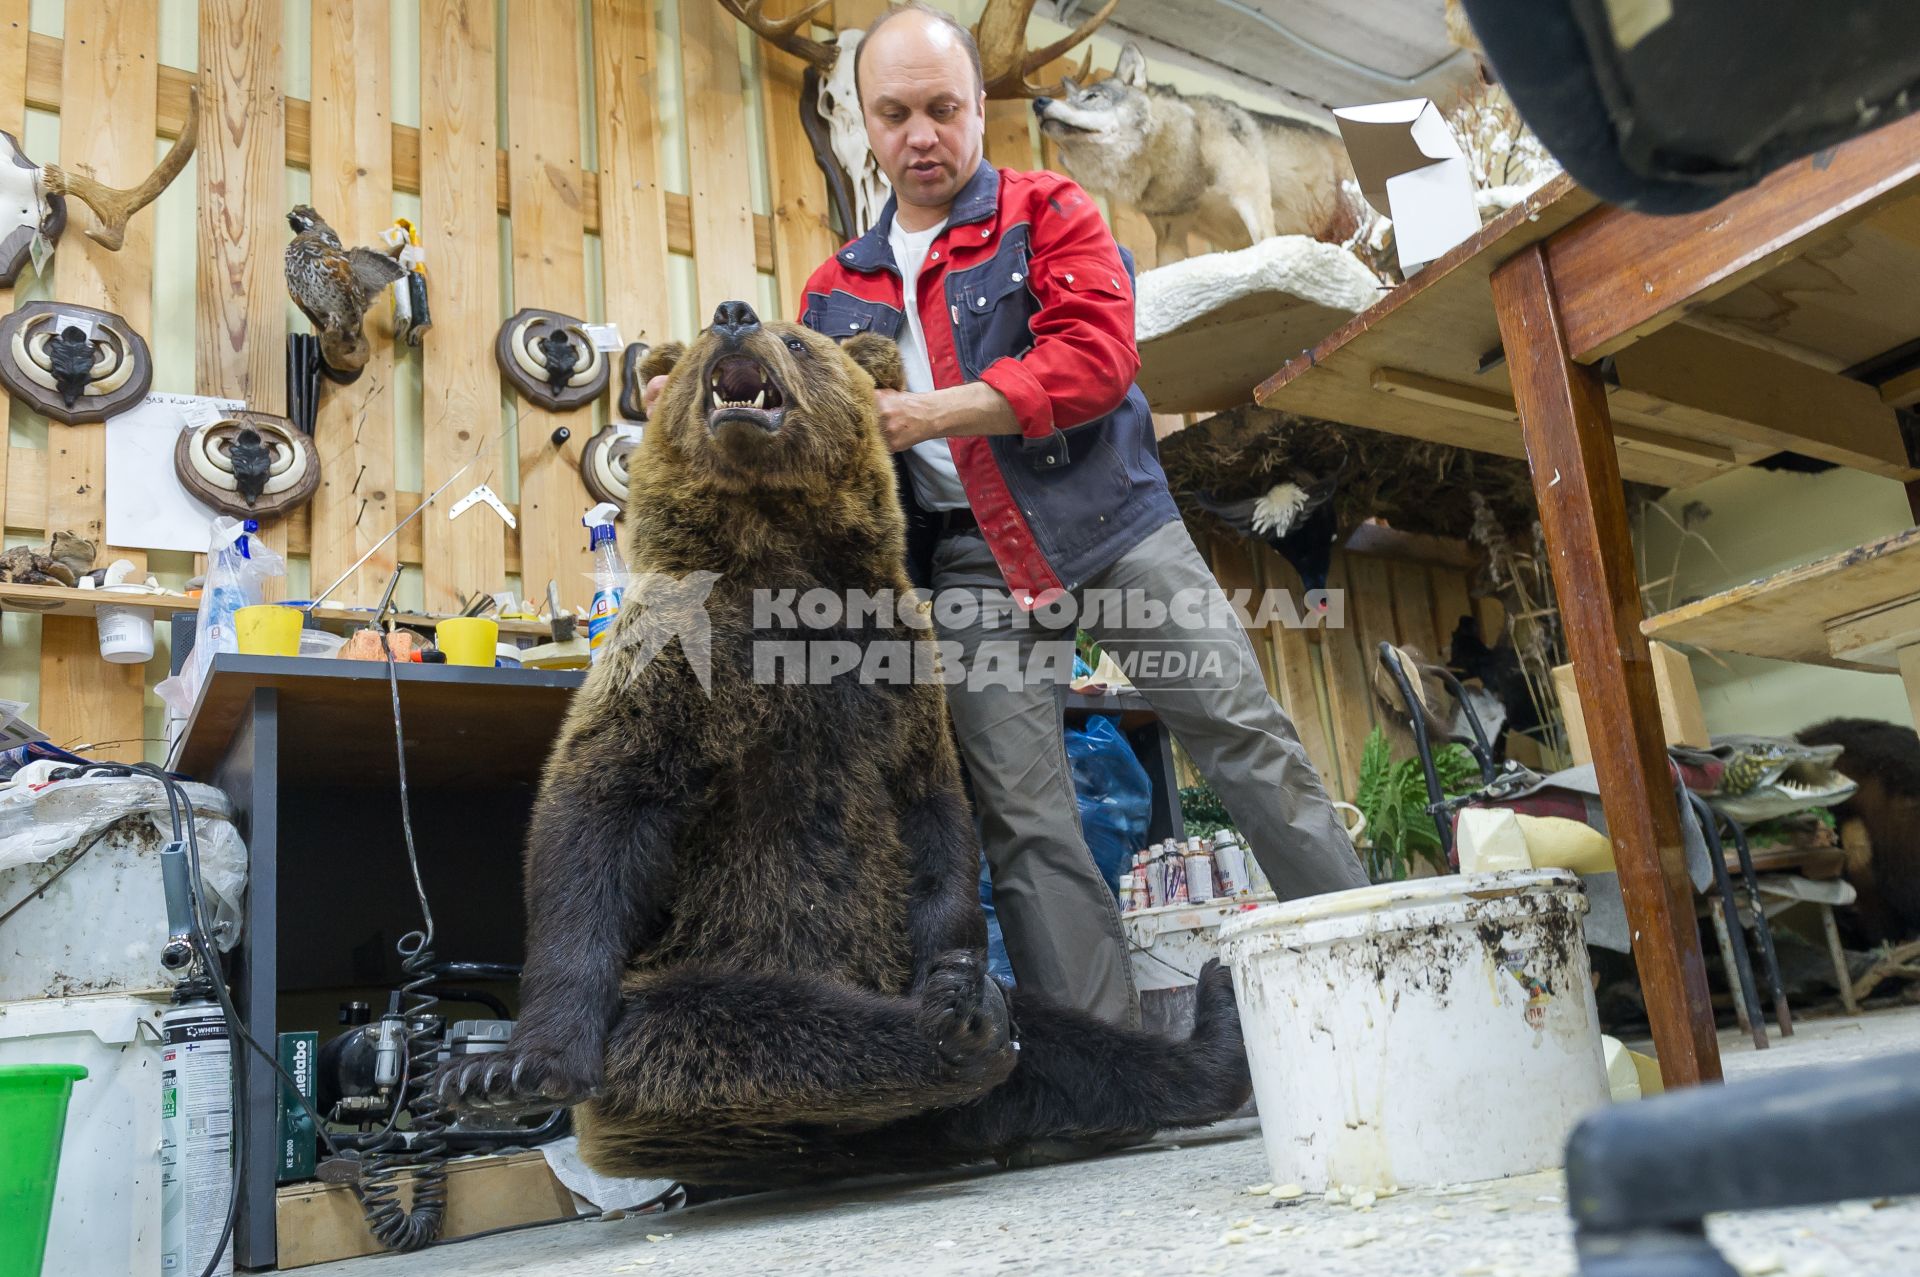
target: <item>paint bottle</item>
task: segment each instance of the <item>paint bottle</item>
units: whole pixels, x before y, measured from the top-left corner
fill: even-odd
[[[1174,840],[1169,839],[1163,845],[1164,849],[1161,862],[1165,868],[1167,887],[1167,904],[1184,904],[1189,902],[1189,885],[1185,868],[1185,862]]]
[[[1212,857],[1199,836],[1192,836],[1183,854],[1190,901],[1200,903],[1213,899],[1217,893],[1215,889]]]
[[[614,520],[619,514],[618,506],[603,501],[587,512],[581,521],[589,529],[593,566],[594,590],[587,623],[590,663],[597,664],[602,657],[621,604],[627,572],[617,545]]]
[[[1217,889],[1222,896],[1243,897],[1252,894],[1246,854],[1231,830],[1220,830],[1213,838],[1213,852]]]

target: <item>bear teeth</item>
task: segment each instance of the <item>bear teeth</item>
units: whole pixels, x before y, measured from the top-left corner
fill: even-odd
[[[729,400],[724,397],[716,390],[711,397],[712,406],[717,409],[736,408],[764,408],[764,391],[760,392],[753,400]]]

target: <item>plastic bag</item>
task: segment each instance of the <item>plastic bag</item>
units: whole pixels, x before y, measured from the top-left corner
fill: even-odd
[[[1108,885],[1118,894],[1120,876],[1130,865],[1135,852],[1146,843],[1151,811],[1151,779],[1119,728],[1116,717],[1097,715],[1089,717],[1082,726],[1066,728],[1066,747],[1073,773],[1083,836]]]
[[[233,616],[240,608],[265,603],[265,581],[285,574],[286,562],[252,534],[258,531],[257,521],[221,516],[212,521],[208,565],[197,615],[194,645],[179,673],[157,684],[155,690],[178,718],[189,716],[215,653],[239,651]]]

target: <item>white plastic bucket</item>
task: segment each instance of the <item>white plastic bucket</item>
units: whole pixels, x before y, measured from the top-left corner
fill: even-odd
[[[101,657],[108,662],[123,664],[140,664],[151,660],[154,650],[154,624],[152,610],[142,607],[107,605],[96,606],[95,612]]]
[[[45,1274],[159,1274],[161,1270],[161,1169],[159,1151],[162,1122],[160,1017],[167,1007],[166,999],[119,995],[0,1002],[0,1064],[73,1063],[87,1067],[88,1077],[75,1085],[65,1128],[44,1267]]]
[[[1371,1189],[1427,1187],[1519,1175],[1558,1166],[1572,1125],[1610,1097],[1582,927],[1585,902],[1575,876],[1558,870],[1431,878],[1366,888],[1267,907],[1228,922],[1221,930],[1221,951],[1232,970],[1272,1178],[1318,1192],[1333,1184]]]

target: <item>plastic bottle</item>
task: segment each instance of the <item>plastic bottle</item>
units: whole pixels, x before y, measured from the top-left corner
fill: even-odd
[[[1192,836],[1183,853],[1190,902],[1196,904],[1212,900],[1216,895],[1211,854],[1198,836]]]
[[[597,664],[601,658],[622,602],[623,589],[627,574],[626,566],[618,548],[614,521],[620,509],[612,503],[602,502],[583,515],[583,524],[589,529],[595,587],[587,622],[590,662]]]
[[[1247,867],[1247,858],[1234,833],[1229,830],[1221,830],[1213,838],[1213,852],[1217,882],[1216,887],[1220,894],[1243,897],[1251,894],[1251,883]]]

